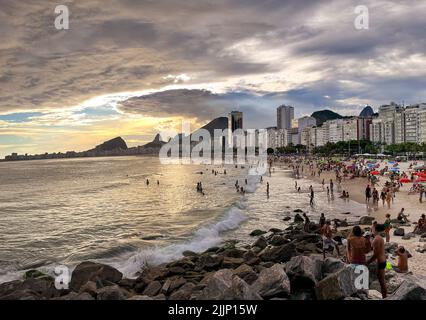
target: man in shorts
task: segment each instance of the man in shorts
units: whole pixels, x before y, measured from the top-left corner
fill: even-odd
[[[372,243],[373,252],[373,256],[367,261],[367,265],[377,260],[377,275],[381,288],[382,297],[386,299],[387,293],[385,278],[386,261],[385,246],[385,242],[381,234],[385,230],[385,226],[382,224],[377,224],[375,230],[374,235],[375,235],[374,239]]]
[[[330,220],[327,220],[325,225],[322,227],[321,231],[323,238],[323,257],[325,260],[325,252],[331,247],[336,249],[338,256],[340,256],[339,249],[337,243],[332,237],[332,233],[331,224]]]

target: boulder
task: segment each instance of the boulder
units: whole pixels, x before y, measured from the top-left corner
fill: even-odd
[[[265,269],[261,271],[259,275],[257,280],[251,285],[252,290],[257,293],[263,298],[284,297],[290,295],[290,281],[287,275],[284,271],[283,265],[276,264],[270,268]]]
[[[283,245],[289,242],[290,241],[283,236],[279,235],[273,235],[269,242],[271,245],[278,246]]]
[[[169,300],[189,300],[194,290],[195,286],[195,284],[191,283],[186,283],[179,289],[174,292],[170,295]]]
[[[387,253],[394,254],[395,252],[398,248],[399,247],[397,243],[393,242],[388,242],[390,243],[385,243],[385,252]]]
[[[396,236],[404,236],[405,234],[405,232],[403,228],[396,228],[394,231],[393,235]]]
[[[110,266],[98,263],[87,261],[89,262],[83,262],[78,265],[77,266],[72,273],[71,280],[69,286],[71,290],[78,292],[83,285],[89,281],[109,281],[115,283],[119,282],[122,278],[122,273],[114,268]]]
[[[406,281],[403,281],[396,291],[390,296],[384,300],[426,300],[426,287],[424,281],[417,281],[410,279],[406,279]]]
[[[153,300],[153,298],[147,296],[141,295],[135,295],[131,297],[126,300],[139,300],[144,301],[149,300]]]
[[[359,223],[361,225],[371,225],[372,223],[375,219],[376,218],[368,216],[364,216],[360,218]]]
[[[299,224],[304,222],[304,218],[299,214],[297,213],[294,218],[294,223]]]
[[[243,264],[245,260],[242,258],[224,257],[224,258],[222,262],[222,268],[228,268],[232,269],[236,268],[242,264]]]
[[[376,290],[368,290],[368,300],[380,300],[382,299],[382,295],[381,292],[380,292]]]
[[[245,264],[243,264],[237,268],[234,271],[233,269],[233,273],[245,281],[250,285],[255,281],[256,281],[258,277],[256,273],[257,272],[254,272],[253,268]]]
[[[255,236],[259,236],[267,233],[266,231],[258,229],[254,230],[250,233],[250,236],[255,237]]]
[[[209,277],[206,281],[206,286],[202,291],[198,298],[201,300],[257,300],[261,299],[259,295],[254,292],[246,282],[234,274],[231,270],[227,269],[223,269],[216,272]]]
[[[358,291],[355,287],[355,277],[353,269],[349,266],[345,266],[344,268],[339,271],[328,276],[319,282],[317,284],[315,288],[316,296],[318,300],[336,300],[351,296]]]
[[[204,269],[209,271],[213,270],[217,270],[221,265],[224,258],[223,256],[215,255],[204,254],[202,255],[201,255],[196,263],[196,268],[193,270],[198,271],[200,271]]]
[[[317,282],[321,280],[322,274],[322,261],[320,260],[305,256],[297,256],[292,258],[285,266],[285,271],[289,278],[291,282],[291,286],[293,290],[304,288],[313,288]]]
[[[297,213],[303,213],[303,210],[299,209],[296,209],[292,212]]]
[[[285,262],[289,261],[291,258],[297,254],[295,245],[293,243],[289,243],[280,246],[274,247],[268,247],[261,251],[259,254],[260,259],[264,261]]]
[[[258,248],[262,249],[266,248],[268,244],[265,238],[265,237],[262,236],[260,237],[254,242],[252,246],[254,247],[258,247]]]
[[[286,217],[285,218],[284,216],[283,221],[287,221],[291,220],[291,217],[289,216]]]
[[[345,268],[346,264],[342,261],[339,259],[331,257],[327,257],[323,262],[322,267],[322,273],[323,277],[325,277],[329,275],[337,272]]]
[[[276,228],[272,228],[268,230],[270,231],[269,232],[273,233],[274,234],[283,232],[281,231],[283,230]]]
[[[124,300],[129,296],[125,294],[124,295],[124,290],[119,287],[120,286],[115,285],[114,286],[110,286],[104,287],[98,290],[96,296],[97,296],[97,300]]]
[[[168,289],[168,292],[172,292],[178,289],[182,286],[188,281],[183,278],[184,277],[180,277],[172,280]]]
[[[161,283],[158,281],[153,281],[149,283],[143,292],[143,295],[146,295],[151,297],[155,296],[160,293],[160,291],[162,287]]]
[[[92,296],[96,297],[97,291],[98,289],[96,283],[92,281],[89,281],[86,283],[80,288],[79,293],[87,293],[91,295]]]

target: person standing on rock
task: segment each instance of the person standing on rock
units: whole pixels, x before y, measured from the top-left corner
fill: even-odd
[[[371,264],[372,262],[377,261],[377,276],[380,284],[382,296],[385,299],[387,295],[387,291],[385,279],[386,259],[385,248],[385,244],[384,240],[381,236],[381,234],[385,229],[384,225],[380,224],[377,224],[375,230],[374,239],[372,243],[373,252],[373,256],[367,261],[367,264]]]
[[[336,248],[336,250],[339,257],[340,255],[339,249],[337,243],[332,237],[331,221],[327,219],[326,223],[321,230],[321,231],[323,238],[323,257],[325,261],[325,253],[329,248],[330,247]]]
[[[322,229],[322,228],[325,224],[326,223],[326,219],[324,213],[321,213],[321,215],[319,221],[320,228]]]
[[[304,221],[305,219],[304,226],[304,231],[308,233],[309,233],[310,220],[306,214],[307,213],[303,213]]]
[[[357,265],[366,265],[366,254],[371,251],[371,245],[368,239],[362,236],[362,229],[358,226],[354,226],[351,234],[348,239],[347,244],[347,256],[349,263]]]

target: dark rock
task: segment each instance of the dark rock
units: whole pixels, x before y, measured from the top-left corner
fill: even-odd
[[[78,292],[81,286],[89,281],[106,280],[115,283],[119,282],[122,278],[122,273],[114,268],[110,266],[98,263],[87,261],[89,262],[83,262],[78,265],[77,266],[72,273],[71,281],[69,285],[71,290]]]
[[[270,242],[271,245],[278,246],[283,245],[289,242],[290,241],[283,236],[278,235],[274,235],[269,242]]]
[[[331,257],[327,257],[323,262],[322,267],[322,271],[323,277],[325,277],[331,274],[336,273],[344,268],[345,268],[346,264],[339,259],[333,258]]]
[[[299,209],[296,209],[292,212],[297,213],[303,213],[303,210]]]
[[[188,281],[183,278],[184,277],[180,277],[172,280],[168,291],[171,292],[172,292],[184,285],[184,284]]]
[[[168,276],[179,275],[181,275],[185,273],[187,271],[184,268],[176,266],[177,267],[173,267],[169,268],[169,271]]]
[[[192,251],[188,250],[185,251],[181,254],[185,257],[190,257],[197,256],[198,254]]]
[[[287,296],[290,294],[290,281],[285,272],[284,271],[283,266],[279,264],[276,264],[270,268],[265,269],[261,271],[259,275],[257,280],[251,285],[251,289],[255,292],[259,294],[263,298],[269,298]]]
[[[195,286],[195,284],[191,283],[185,283],[181,288],[174,292],[170,295],[169,300],[189,300],[194,290]]]
[[[129,290],[133,289],[136,283],[136,280],[134,279],[121,279],[117,284],[121,287],[125,288],[125,289]]]
[[[294,218],[294,223],[299,224],[304,222],[304,218],[299,214],[296,214]]]
[[[371,225],[372,223],[375,219],[376,218],[368,216],[364,216],[360,218],[359,224],[362,225]]]
[[[272,228],[268,231],[275,234],[276,233],[280,233],[283,231],[280,229],[276,228]]]
[[[147,296],[139,295],[135,295],[131,297],[126,300],[141,300],[139,301],[153,300],[153,298]]]
[[[236,268],[242,264],[244,263],[244,259],[242,258],[224,257],[223,261],[222,262],[222,267],[224,268],[228,268],[232,269]]]
[[[316,296],[318,300],[336,300],[344,298],[352,295],[358,291],[355,287],[355,278],[353,269],[348,266],[337,272],[330,275],[318,282],[315,288]]]
[[[152,297],[158,295],[162,287],[161,283],[158,281],[151,281],[153,282],[149,283],[143,292],[143,295],[146,295]]]
[[[405,234],[405,232],[403,228],[397,228],[396,230],[395,228],[393,235],[396,236],[404,236]]]
[[[286,273],[290,279],[291,283],[292,290],[296,290],[304,288],[312,289],[321,279],[322,275],[322,261],[319,259],[315,259],[311,257],[303,256],[294,257],[286,264],[285,269]]]
[[[244,250],[239,249],[235,248],[231,248],[233,249],[227,249],[220,253],[222,255],[227,257],[238,258],[243,258],[246,251]]]
[[[248,284],[237,276],[233,274],[232,270],[227,269],[223,269],[216,272],[208,278],[206,282],[206,286],[199,297],[200,300],[259,300],[260,296],[253,292]]]
[[[87,293],[94,297],[96,297],[98,289],[96,283],[92,281],[89,281],[86,283],[80,288],[79,293]]]
[[[259,253],[259,257],[264,261],[286,262],[290,260],[292,257],[296,255],[296,248],[294,244],[293,243],[289,243],[287,244],[275,247],[268,247]]]
[[[283,220],[283,221],[287,221],[291,220],[291,217],[287,216],[288,217],[284,217]]]
[[[221,265],[223,260],[223,256],[215,255],[210,255],[204,254],[199,257],[199,258],[196,264],[196,266],[195,270],[198,271],[205,269],[206,270],[217,270]]]
[[[250,236],[254,237],[255,236],[259,236],[267,233],[268,232],[258,229],[254,230],[250,233]]]
[[[417,281],[414,279],[406,279],[406,281],[403,281],[397,290],[390,296],[385,299],[387,300],[426,300],[426,286],[424,281]]]
[[[385,247],[385,252],[392,254],[396,253],[395,252],[398,248],[399,247],[397,243],[393,242],[388,242],[390,243],[385,243],[384,249]]]
[[[260,237],[254,242],[252,246],[255,247],[261,248],[262,249],[266,248],[268,244],[266,240],[262,235],[261,237]]]
[[[254,271],[253,268],[245,264],[243,264],[237,268],[234,271],[233,269],[233,273],[245,281],[250,285],[256,280],[258,276],[257,275]]]
[[[125,300],[128,296],[124,294],[124,292],[119,286],[115,285],[113,286],[109,286],[99,289],[96,296],[98,301],[99,300]]]

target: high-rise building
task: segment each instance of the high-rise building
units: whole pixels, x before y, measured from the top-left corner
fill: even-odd
[[[291,129],[292,127],[292,122],[294,118],[294,108],[295,107],[282,105],[283,106],[278,107],[277,110],[277,129]]]
[[[359,139],[358,135],[359,131],[358,126],[359,122],[357,117],[354,117],[349,119],[345,119],[343,122],[343,141],[348,141],[357,140]]]
[[[298,124],[299,132],[301,133],[305,128],[313,126],[316,126],[317,123],[315,118],[307,116],[305,116],[303,117],[298,119]]]
[[[342,119],[334,119],[336,120],[331,120],[327,121],[324,125],[329,128],[328,129],[328,141],[326,142],[334,143],[341,142],[339,141],[344,141],[344,135],[343,137],[344,132],[343,130],[344,124],[344,120]]]
[[[238,129],[243,129],[243,113],[238,111],[233,111],[228,114],[228,129],[229,129],[233,132]]]

